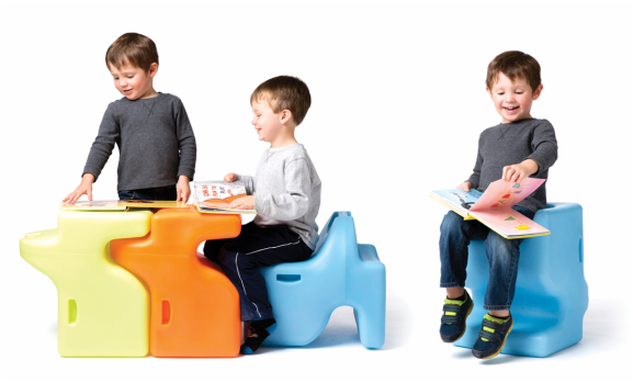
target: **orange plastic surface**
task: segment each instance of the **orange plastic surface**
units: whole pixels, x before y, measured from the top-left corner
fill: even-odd
[[[144,281],[150,295],[150,355],[157,357],[234,357],[238,355],[241,341],[241,326],[238,292],[227,277],[222,273],[217,265],[197,253],[197,248],[202,241],[213,239],[230,238],[237,236],[241,229],[241,217],[236,215],[200,214],[193,206],[188,209],[159,209],[151,219],[151,229],[147,236],[141,238],[112,240],[110,247],[112,257],[121,265]]]

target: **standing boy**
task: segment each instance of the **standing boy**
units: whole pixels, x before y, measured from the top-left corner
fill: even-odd
[[[314,166],[304,147],[295,140],[295,129],[303,120],[311,104],[310,93],[305,83],[298,78],[287,76],[280,76],[268,80],[257,87],[251,96],[251,104],[254,115],[252,122],[260,140],[270,143],[270,147],[264,151],[257,168],[255,177],[229,173],[223,179],[228,182],[240,180],[244,182],[249,196],[234,201],[230,207],[240,209],[254,209],[259,213],[253,221],[243,226],[240,234],[236,239],[207,241],[204,247],[205,256],[218,263],[239,292],[242,322],[250,322],[247,336],[240,350],[244,354],[250,354],[257,350],[262,343],[276,328],[273,310],[268,298],[265,280],[258,269],[280,263],[308,260],[312,254],[318,239],[316,219],[320,204],[321,182]]]
[[[153,79],[158,69],[158,55],[155,43],[148,37],[135,33],[126,33],[118,38],[109,48],[106,54],[106,64],[114,79],[115,88],[125,97],[109,104],[87,160],[80,185],[63,200],[72,205],[84,194],[92,201],[92,183],[96,181],[116,144],[120,152],[118,171],[118,199],[174,200],[186,202],[191,194],[189,184],[195,174],[196,144],[193,131],[183,104],[178,97],[165,93],[156,92],[153,87]]]
[[[516,51],[508,51],[497,56],[488,66],[486,86],[496,110],[503,117],[500,124],[487,129],[480,135],[477,159],[471,177],[456,187],[468,191],[473,188],[483,192],[491,182],[501,177],[511,183],[520,183],[529,176],[547,179],[549,169],[557,159],[557,143],[553,127],[548,120],[531,118],[532,102],[538,99],[543,89],[540,76],[540,65],[532,56]],[[518,269],[520,239],[507,240],[477,221],[464,221],[462,217],[451,211],[445,216],[441,226],[440,247],[441,273],[441,287],[446,288],[447,297],[441,322],[440,333],[443,342],[453,342],[461,338],[466,329],[466,319],[473,307],[473,302],[465,289],[466,269],[468,254],[468,246],[471,240],[483,240],[489,265],[489,279],[483,307],[488,311],[482,322],[482,327],[472,350],[474,357],[485,359],[496,356],[502,349],[513,324],[510,308],[513,299]],[[513,208],[532,219],[536,211],[546,207],[545,182],[541,187]]]

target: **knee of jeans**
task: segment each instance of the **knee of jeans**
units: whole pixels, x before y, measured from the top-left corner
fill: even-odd
[[[462,232],[462,225],[464,221],[462,217],[455,213],[450,210],[444,217],[440,227],[441,232],[446,233],[450,233],[455,231]]]
[[[498,260],[503,260],[518,256],[519,254],[518,244],[513,242],[513,240],[509,240],[502,237],[495,233],[491,232],[488,237],[484,243],[484,247],[486,248],[486,253]]]

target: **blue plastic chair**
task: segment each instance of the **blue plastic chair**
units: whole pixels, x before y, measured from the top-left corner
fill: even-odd
[[[277,330],[263,343],[270,346],[303,346],[309,344],[319,336],[326,326],[332,311],[341,306],[349,306],[353,308],[361,343],[367,348],[374,349],[382,347],[385,337],[386,279],[385,266],[380,262],[374,245],[357,244],[354,222],[350,212],[335,212],[322,231],[314,254],[308,261],[292,263],[284,263],[260,269],[266,280],[269,298],[273,308],[273,313],[278,325]]]
[[[514,300],[510,311],[514,320],[514,326],[501,353],[505,354],[538,357],[545,357],[578,343],[582,338],[582,328],[583,318],[588,306],[588,289],[583,270],[583,234],[582,209],[580,205],[572,203],[550,203],[546,208],[537,212],[533,220],[552,231],[550,235],[525,239],[521,245],[521,252]],[[466,285],[470,288],[475,306],[467,321],[467,329],[465,335],[454,344],[461,347],[471,348],[477,337],[483,316],[488,312],[482,308],[488,279],[488,266],[483,241],[472,241],[469,247],[469,255]]]

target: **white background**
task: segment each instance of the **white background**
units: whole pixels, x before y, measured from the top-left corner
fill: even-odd
[[[3,2],[0,11],[1,43],[0,95],[2,199],[0,333],[0,377],[6,382],[39,381],[87,382],[132,381],[446,381],[612,381],[630,379],[631,345],[631,275],[630,218],[632,121],[633,17],[631,2],[590,1],[502,2],[467,1],[373,2],[173,1]],[[252,174],[266,144],[258,141],[251,124],[250,93],[262,81],[281,74],[297,75],[309,85],[314,104],[296,134],[313,159],[324,185],[318,225],[323,225],[333,210],[350,210],[355,218],[358,241],[375,245],[388,273],[387,339],[382,350],[368,351],[360,344],[349,309],[336,310],[328,328],[312,345],[298,349],[264,348],[259,355],[229,359],[63,359],[56,353],[57,295],[54,283],[19,257],[19,239],[29,232],[55,227],[61,199],[78,185],[86,157],[108,103],[119,98],[103,60],[107,47],[121,34],[132,31],[148,34],[157,44],[161,61],[154,89],[179,96],[185,104],[198,141],[197,179],[217,179],[230,171]],[[427,197],[429,190],[454,187],[471,174],[479,132],[500,120],[483,86],[487,65],[496,54],[515,48],[533,55],[542,64],[543,94],[533,105],[532,116],[552,121],[559,141],[559,159],[550,172],[548,200],[579,203],[584,207],[585,272],[591,298],[581,343],[545,359],[502,356],[483,362],[470,357],[470,351],[441,343],[437,333],[444,294],[439,288],[438,234],[444,208]],[[116,153],[94,187],[94,199],[116,199]]]

